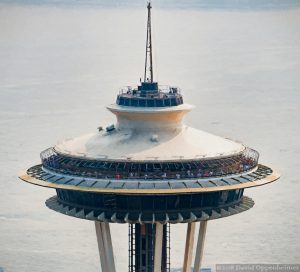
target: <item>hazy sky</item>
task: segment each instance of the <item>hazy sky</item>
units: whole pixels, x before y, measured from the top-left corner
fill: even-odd
[[[54,190],[29,185],[17,179],[18,171],[40,162],[39,153],[59,140],[95,131],[99,125],[105,127],[115,122],[115,117],[104,108],[114,102],[120,86],[138,83],[144,67],[146,12],[145,1],[138,0],[124,1],[65,1],[61,8],[54,5],[33,6],[0,5],[0,193],[0,266],[7,272],[66,272],[99,271],[100,266],[96,243],[94,225],[88,221],[76,219],[53,212],[44,206],[45,200],[55,194]],[[215,263],[297,263],[300,259],[299,179],[300,173],[300,110],[300,9],[266,11],[265,7],[295,7],[300,1],[240,1],[226,0],[226,10],[212,8],[223,6],[224,1],[154,1],[153,7],[166,7],[183,5],[192,9],[153,9],[154,73],[160,84],[168,84],[181,87],[185,102],[193,104],[197,107],[184,120],[189,125],[214,134],[239,140],[260,152],[260,162],[273,166],[283,174],[279,182],[246,191],[246,195],[253,198],[256,204],[253,209],[239,215],[209,222],[204,257],[204,266],[213,268]],[[112,231],[115,250],[117,271],[124,271],[128,260],[127,252],[128,226],[113,224]],[[179,224],[172,227],[172,268],[180,268],[182,264],[186,225]],[[29,1],[6,0],[1,3],[41,3],[41,0]],[[101,8],[79,8],[83,3],[95,4]],[[195,6],[208,5],[213,9],[194,9]],[[109,9],[112,5],[118,4],[127,8]],[[229,11],[229,7],[244,7],[239,10]],[[263,9],[248,9],[249,5]],[[143,9],[128,9],[137,5]]]
[[[185,8],[189,9],[198,8],[215,8],[238,9],[270,9],[291,8],[300,6],[300,0],[184,0],[153,0],[152,2],[154,6],[158,7],[167,8]],[[54,5],[81,6],[85,6],[114,7],[144,7],[147,1],[135,0],[67,0],[0,0],[0,3],[15,4],[36,4],[40,5],[47,4]]]

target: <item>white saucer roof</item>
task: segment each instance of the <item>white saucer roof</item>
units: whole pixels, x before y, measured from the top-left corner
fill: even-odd
[[[110,106],[107,108],[116,115],[118,121],[114,130],[110,132],[104,130],[96,133],[84,135],[76,138],[63,141],[55,146],[55,150],[61,153],[71,156],[82,157],[94,159],[119,160],[144,161],[164,161],[191,160],[205,158],[220,158],[234,155],[243,151],[245,146],[237,142],[217,136],[182,124],[182,117],[193,108],[189,105],[179,105],[181,106],[160,110],[152,110],[146,109],[146,111],[138,110],[131,107]]]

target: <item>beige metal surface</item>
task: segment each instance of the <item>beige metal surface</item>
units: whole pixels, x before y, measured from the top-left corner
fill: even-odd
[[[194,265],[194,269],[193,272],[198,272],[200,271],[203,257],[204,249],[204,245],[206,232],[207,226],[207,221],[202,221],[201,220],[199,229],[198,240],[196,250]]]
[[[102,271],[105,272],[115,272],[115,266],[111,236],[110,232],[109,223],[103,222],[95,221],[95,227],[96,233],[99,252],[101,264]]]
[[[162,254],[163,236],[163,225],[159,223],[156,223],[155,226],[155,243],[154,262],[154,272],[161,272]]]
[[[190,272],[191,270],[191,265],[193,254],[193,247],[194,243],[195,229],[196,223],[194,222],[190,223],[188,223],[187,228],[186,242],[185,246],[185,250],[184,259],[183,268],[182,272]]]
[[[170,131],[159,129],[148,130],[136,129],[117,129],[111,133],[103,132],[81,136],[77,138],[66,140],[55,146],[55,150],[64,154],[87,158],[102,159],[113,159],[117,160],[128,159],[132,161],[157,161],[187,159],[214,158],[219,158],[236,154],[244,150],[245,146],[239,143],[202,131],[186,126],[179,128],[175,128]]]
[[[246,146],[231,140],[227,139],[184,125],[182,121],[184,117],[194,106],[186,104],[173,107],[157,108],[149,108],[129,107],[113,104],[107,107],[117,118],[114,130],[110,131],[103,130],[97,133],[85,135],[72,139],[65,140],[54,147],[60,153],[81,157],[99,159],[113,159],[117,160],[126,159],[141,161],[188,159],[211,158],[234,155],[244,150]]]

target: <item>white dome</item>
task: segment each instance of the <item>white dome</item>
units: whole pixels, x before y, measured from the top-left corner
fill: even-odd
[[[129,159],[133,161],[163,161],[186,160],[204,158],[211,158],[227,156],[236,154],[244,150],[245,146],[234,141],[210,134],[182,124],[182,117],[191,109],[191,105],[180,105],[180,106],[162,110],[148,109],[146,111],[140,108],[131,111],[132,107],[112,106],[108,107],[117,117],[118,121],[114,130],[110,132],[102,131],[92,134],[85,135],[74,139],[66,140],[54,147],[59,152],[75,156],[82,156],[95,159],[122,160]],[[126,115],[124,118],[124,111]]]

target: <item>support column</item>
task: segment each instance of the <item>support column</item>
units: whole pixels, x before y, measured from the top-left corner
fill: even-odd
[[[195,258],[194,267],[194,272],[198,272],[200,271],[202,262],[204,245],[205,238],[207,226],[207,221],[201,221],[199,229],[199,233],[197,245]]]
[[[156,223],[155,226],[155,242],[154,261],[154,272],[161,272],[162,258],[162,254],[163,236],[163,225],[159,223]]]
[[[188,223],[187,229],[186,240],[184,257],[183,270],[183,272],[190,272],[191,268],[191,264],[193,255],[193,250],[195,231],[195,227],[196,223],[194,222],[190,223]]]
[[[109,223],[95,221],[95,226],[97,239],[100,258],[101,264],[102,272],[115,272],[115,265],[114,260],[112,243],[109,225]]]

